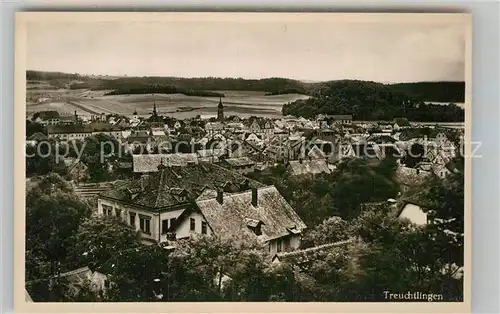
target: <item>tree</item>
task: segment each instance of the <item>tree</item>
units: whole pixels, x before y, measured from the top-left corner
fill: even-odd
[[[105,273],[109,282],[109,287],[106,292],[106,296],[109,301],[129,302],[138,301],[165,301],[164,297],[160,292],[162,283],[169,284],[165,281],[169,268],[169,252],[158,245],[151,245],[128,249],[115,254],[109,261],[98,270]]]
[[[122,147],[114,137],[101,133],[86,138],[84,142],[84,149],[81,158],[82,161],[88,166],[90,178],[94,182],[105,181],[111,178],[111,177],[108,171],[108,163],[116,160]]]
[[[26,120],[26,136],[29,137],[34,134],[40,132],[38,133],[46,134],[46,130],[45,130],[44,126],[36,122],[32,122],[28,120]]]
[[[425,149],[421,144],[413,143],[409,148],[407,153],[402,159],[402,163],[407,167],[414,168],[419,162],[423,161],[423,160],[425,156]]]
[[[436,178],[428,183],[422,190],[418,198],[429,218],[433,223],[428,226],[429,237],[433,244],[433,250],[437,253],[435,258],[440,268],[443,273],[441,277],[446,285],[446,290],[450,298],[463,297],[463,282],[460,272],[464,264],[464,227],[465,221],[464,216],[465,212],[464,201],[464,187],[465,185],[463,169],[463,158],[460,157],[453,161],[457,166],[457,171],[447,176],[443,181]]]
[[[45,175],[52,171],[56,165],[56,161],[55,154],[58,147],[55,140],[49,138],[49,140],[38,143],[37,146],[26,146],[26,172],[27,176],[40,175]]]
[[[369,245],[362,253],[359,258],[359,262],[361,271],[354,281],[355,291],[372,297],[372,300],[384,300],[384,291],[390,290],[395,291],[435,291],[443,294],[446,300],[456,300],[461,298],[462,294],[459,288],[463,285],[462,280],[443,272],[447,264],[446,259],[441,255],[452,247],[449,243],[444,244],[440,239],[440,234],[436,232],[436,226],[432,224],[421,226],[414,225],[410,221],[397,218],[392,207],[380,206],[363,212],[358,218],[354,220],[353,229],[356,235]]]
[[[44,278],[55,275],[64,270],[69,270],[72,266],[72,262],[68,253],[73,244],[72,238],[81,222],[91,214],[90,208],[73,193],[71,186],[56,174],[49,174],[27,192],[26,199],[26,276],[28,280]]]
[[[135,248],[140,246],[140,236],[137,231],[117,218],[91,217],[81,223],[74,237],[74,252],[77,263],[81,265],[93,265],[94,268],[102,265],[114,255],[121,251],[128,249]]]
[[[331,195],[336,202],[337,214],[343,218],[349,220],[358,216],[361,211],[361,203],[383,201],[396,195],[398,189],[397,185],[392,179],[396,167],[392,166],[390,161],[385,161],[374,164],[365,159],[356,158],[354,159],[348,159],[340,164],[336,171],[331,175],[336,179],[332,187]]]
[[[220,301],[225,300],[232,301],[268,301],[274,278],[269,271],[269,264],[264,253],[257,244],[253,244],[214,237],[202,237],[192,240],[178,241],[176,249],[170,252],[156,245],[149,246],[123,251],[111,258],[100,270],[106,272],[110,281],[110,288],[107,293],[110,300],[123,301]],[[143,265],[148,265],[145,269]]]
[[[352,234],[349,223],[339,217],[331,217],[326,219],[320,224],[314,227],[313,229],[307,230],[301,241],[301,245],[306,248],[323,244],[333,243],[346,240],[350,238]]]

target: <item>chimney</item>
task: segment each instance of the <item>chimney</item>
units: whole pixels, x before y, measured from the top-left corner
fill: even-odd
[[[257,207],[258,205],[258,193],[257,188],[253,187],[252,190],[252,206]]]
[[[222,205],[223,203],[223,191],[220,189],[217,190],[217,195],[216,199],[218,203]]]
[[[143,191],[145,191],[147,183],[146,181],[148,180],[149,176],[149,174],[143,174],[140,179],[141,189]]]

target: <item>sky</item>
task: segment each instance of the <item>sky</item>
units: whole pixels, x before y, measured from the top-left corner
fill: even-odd
[[[30,21],[26,27],[27,69],[86,74],[141,76],[211,77],[236,77],[251,78],[282,77],[310,81],[319,81],[343,79],[357,79],[381,82],[452,81],[465,81],[465,40],[466,28],[464,23],[399,23],[306,21],[284,22],[267,20],[258,23],[247,21],[234,22],[224,21],[147,21],[127,22],[118,20],[105,22],[59,21]]]

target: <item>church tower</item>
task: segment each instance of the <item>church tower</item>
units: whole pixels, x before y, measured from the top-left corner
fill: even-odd
[[[221,96],[219,102],[218,106],[218,110],[217,119],[219,122],[223,122],[224,120],[224,107],[222,103]]]
[[[154,100],[153,112],[152,113],[155,118],[157,117],[157,113],[155,101]]]

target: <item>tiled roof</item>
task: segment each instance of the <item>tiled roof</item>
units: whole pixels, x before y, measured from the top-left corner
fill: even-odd
[[[158,171],[158,167],[162,164],[167,167],[170,166],[185,166],[191,163],[198,164],[198,156],[194,153],[175,153],[173,154],[145,154],[133,155],[133,172],[145,173]]]
[[[372,141],[379,144],[384,143],[392,143],[396,142],[396,138],[395,140],[392,136],[386,135],[372,135],[367,138],[367,141]]]
[[[63,158],[64,165],[68,168],[69,168],[69,171],[78,164],[81,160],[74,157],[65,157],[67,158]]]
[[[431,176],[432,172],[401,166],[397,168],[395,175],[395,179],[398,183],[403,184],[410,186],[419,186],[425,183]]]
[[[60,116],[59,112],[55,111],[42,111],[38,113],[38,117],[41,119],[46,120],[59,118]]]
[[[354,152],[357,157],[377,158],[377,153],[372,144],[358,143],[356,143],[351,145]]]
[[[121,128],[117,126],[107,123],[93,123],[89,126],[91,127],[93,132],[104,132],[117,131],[115,132],[121,131]]]
[[[225,150],[223,149],[201,149],[203,150],[198,150],[196,154],[201,158],[213,157],[214,156],[219,157],[225,154]]]
[[[400,126],[410,126],[410,124],[407,118],[397,118],[393,120],[395,121],[394,122]]]
[[[225,163],[229,164],[232,167],[237,167],[254,165],[255,164],[250,158],[246,157],[239,157],[237,158],[231,158],[225,159]]]
[[[161,130],[152,130],[152,136],[166,136],[165,131]]]
[[[289,164],[289,168],[293,175],[316,174],[323,173],[330,173],[330,170],[328,166],[326,161],[322,159],[315,159],[313,160],[292,161],[291,160]]]
[[[223,199],[222,204],[218,202],[216,198],[195,201],[198,207],[206,219],[215,234],[221,234],[238,239],[257,239],[264,242],[268,240],[284,236],[291,234],[290,229],[296,229],[300,231],[306,228],[305,224],[274,186],[265,186],[257,189],[257,207],[252,206],[252,191],[223,195]],[[251,231],[248,226],[249,221],[258,221],[262,222],[262,235],[258,236]]]
[[[309,151],[307,154],[308,157],[311,158],[319,159],[327,157],[326,156],[326,155],[319,147],[315,146],[313,146]]]
[[[327,120],[328,119],[341,120],[352,120],[353,115],[326,115]]]
[[[92,128],[90,126],[86,125],[77,124],[74,124],[70,125],[51,125],[47,126],[47,134],[61,134],[80,133],[90,133],[92,132]]]
[[[60,118],[59,118],[61,122],[64,121],[75,121],[75,116],[73,115],[67,115],[65,116],[60,116]]]
[[[277,260],[280,262],[284,262],[292,264],[302,264],[315,259],[316,254],[343,254],[348,245],[354,243],[355,241],[353,238],[348,240],[333,243],[320,245],[318,246],[296,251],[278,253],[274,256],[273,261]]]
[[[206,122],[205,129],[208,130],[221,130],[225,127],[224,126],[221,122],[208,122],[207,124]]]
[[[176,189],[184,189],[187,193],[188,200],[194,200],[199,196],[207,189],[217,190],[227,182],[231,182],[238,186],[247,179],[248,185],[245,189],[253,187],[259,187],[264,185],[256,181],[251,180],[237,173],[213,164],[204,164],[190,165],[183,167],[168,167],[160,171],[146,175],[141,178],[129,180],[114,189],[110,189],[100,195],[128,203],[148,207],[154,209],[171,206],[186,202],[175,193]]]
[[[40,132],[37,132],[33,134],[29,137],[28,136],[28,140],[40,141],[48,139],[47,138],[47,136]]]

